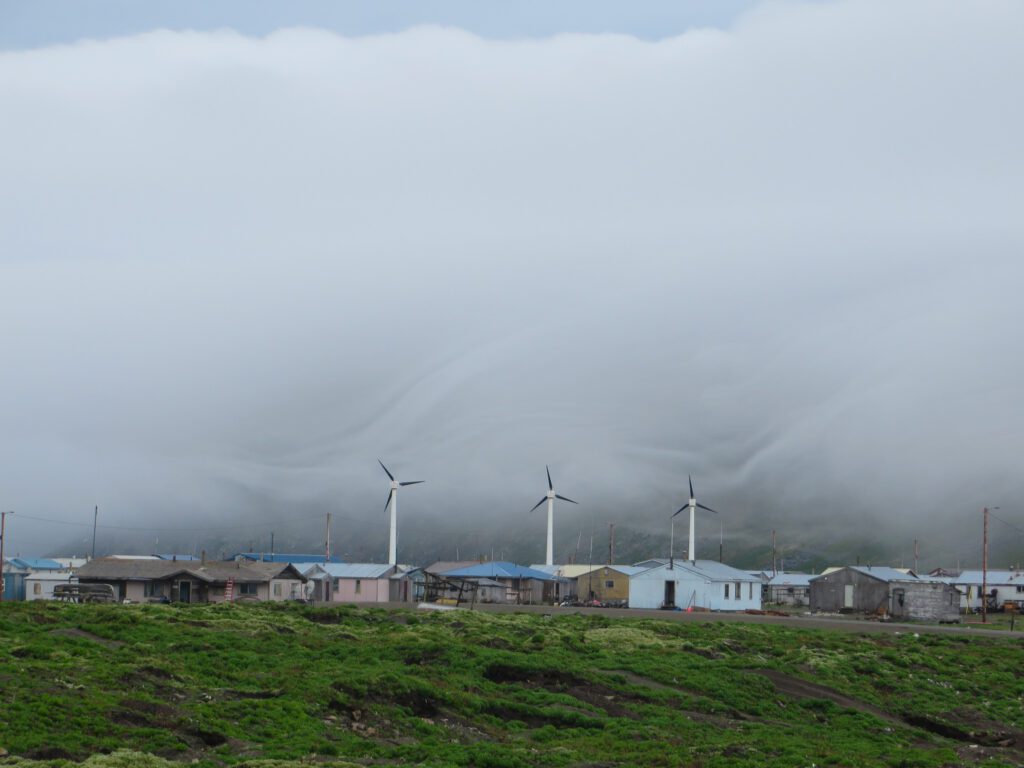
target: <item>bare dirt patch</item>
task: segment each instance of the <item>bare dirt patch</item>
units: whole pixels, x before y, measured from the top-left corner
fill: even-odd
[[[902,720],[862,700],[845,695],[829,687],[798,678],[779,671],[778,670],[751,670],[769,679],[774,685],[777,691],[796,699],[822,699],[830,701],[842,707],[870,714],[888,722],[896,724],[903,724]]]
[[[114,649],[122,647],[124,643],[120,641],[106,639],[87,631],[77,628],[64,628],[60,629],[51,630],[50,635],[86,639],[108,648]]]

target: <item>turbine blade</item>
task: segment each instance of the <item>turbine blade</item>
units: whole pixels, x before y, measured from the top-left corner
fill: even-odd
[[[426,481],[407,481],[405,482],[401,482],[400,481],[399,486],[407,486],[411,485],[424,483]]]
[[[715,514],[719,513],[711,508],[697,502],[696,506],[707,511],[709,511]]]
[[[387,510],[394,492],[394,489],[389,489],[389,491],[385,505],[385,510]]]
[[[556,494],[555,493],[555,498],[575,504],[579,503],[575,501],[566,497]]]
[[[379,458],[378,461],[381,466],[389,478],[390,480],[394,481],[395,478],[387,468],[382,462]]]
[[[530,512],[534,511],[546,501],[547,501],[547,497],[545,496],[532,508],[531,508]]]
[[[688,475],[690,494],[690,499],[695,498],[692,481],[692,476]]]
[[[546,464],[547,477],[549,486],[549,490],[553,490],[553,485],[549,469]]]
[[[682,507],[673,514],[672,517],[676,516],[684,511],[689,509],[689,505],[688,504]]]

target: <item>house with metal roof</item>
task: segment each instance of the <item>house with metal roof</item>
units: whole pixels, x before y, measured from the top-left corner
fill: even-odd
[[[646,569],[629,578],[629,604],[631,608],[731,611],[760,609],[762,604],[761,579],[749,573],[712,560],[674,560]]]
[[[799,606],[809,606],[810,581],[816,574],[785,572],[781,571],[763,581],[763,600],[764,604]]]
[[[959,614],[959,591],[939,579],[918,577],[913,571],[882,566],[846,566],[826,572],[810,580],[810,608],[814,611],[863,613],[894,616],[904,619],[917,620],[955,621]]]
[[[453,569],[439,574],[449,581],[456,580],[478,581],[484,579],[502,584],[505,588],[505,598],[502,602],[521,604],[556,604],[561,598],[561,587],[567,582],[559,577],[540,570],[506,561],[492,561]]]
[[[320,563],[311,565],[305,571],[306,576],[317,584],[318,588],[314,590],[314,599],[330,602],[357,603],[378,603],[387,602],[391,599],[390,584],[390,577],[398,572],[399,566],[373,563]]]
[[[606,564],[592,567],[575,578],[577,593],[581,600],[588,602],[597,601],[605,605],[625,607],[628,603],[630,578],[649,569],[641,566],[614,564]]]
[[[278,563],[207,561],[176,561],[102,558],[91,561],[77,570],[78,581],[83,584],[108,584],[113,587],[117,601],[144,602],[181,602],[196,603],[247,600],[279,601],[305,598],[305,577],[290,564]]]
[[[1014,603],[1018,606],[1024,605],[1024,571],[1008,569],[989,569],[984,572],[980,570],[965,570],[954,577],[938,577],[956,587],[961,593],[961,609],[967,611],[981,611],[983,588],[988,592],[988,610],[1003,610],[1007,602]]]

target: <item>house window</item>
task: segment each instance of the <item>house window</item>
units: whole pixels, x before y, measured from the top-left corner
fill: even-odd
[[[159,597],[164,595],[163,583],[150,581],[144,583],[143,593],[145,597]]]
[[[735,599],[737,600],[741,599],[741,583],[736,581],[735,586]]]
[[[748,599],[753,599],[753,584],[752,582],[748,584]]]
[[[355,581],[355,586],[354,590],[355,594],[361,594],[361,580],[357,579]]]
[[[246,596],[257,596],[258,592],[257,589],[258,585],[255,583],[241,583],[238,585],[239,589],[239,595]]]
[[[609,589],[614,588],[614,580],[606,580],[605,583],[605,588]]]
[[[273,586],[273,592],[274,596],[280,597],[282,594],[282,584],[279,582],[275,582]]]
[[[724,585],[724,598],[727,599],[729,598],[730,590],[730,586],[727,582]]]
[[[33,594],[38,595],[42,593],[41,585],[38,581],[33,584]]]

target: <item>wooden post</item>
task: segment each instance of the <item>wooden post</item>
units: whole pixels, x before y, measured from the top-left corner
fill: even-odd
[[[773,577],[777,575],[776,546],[776,533],[774,529],[771,532],[772,565]]]
[[[988,518],[989,512],[988,507],[983,507],[983,566],[982,603],[982,623],[987,623],[987,570],[988,548]]]
[[[7,515],[12,513],[8,511],[0,511],[0,604],[4,599],[4,594],[6,586],[6,581],[3,570],[4,562],[5,526],[5,520]]]

